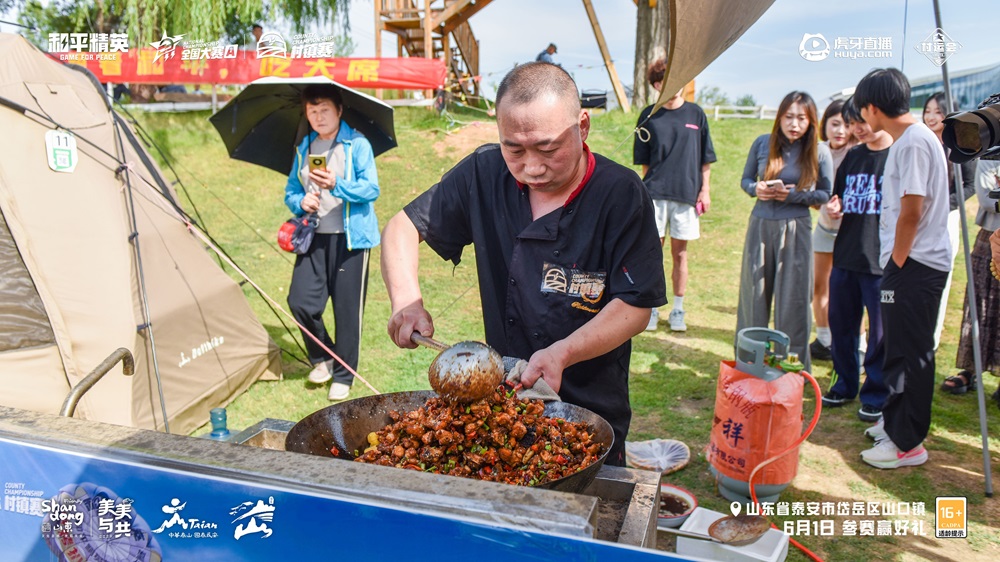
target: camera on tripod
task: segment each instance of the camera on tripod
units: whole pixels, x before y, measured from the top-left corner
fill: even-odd
[[[951,114],[944,121],[944,128],[942,138],[944,145],[950,149],[949,160],[959,165],[975,158],[983,160],[1000,160],[1000,108],[1000,92],[982,101],[976,110]],[[989,198],[999,200],[994,203],[995,211],[1000,213],[1000,186],[987,193]]]

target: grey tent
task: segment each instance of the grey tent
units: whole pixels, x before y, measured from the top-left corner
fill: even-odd
[[[214,261],[188,229],[173,191],[125,121],[111,108],[100,86],[88,72],[54,61],[19,36],[0,33],[0,229],[0,404],[56,414],[70,389],[119,346],[135,354],[136,374],[128,379],[118,366],[85,395],[77,410],[78,417],[131,426],[160,429],[165,425],[161,410],[166,410],[171,432],[188,432],[207,421],[210,408],[227,404],[259,378],[280,376],[279,352],[248,305],[242,290]],[[165,407],[161,408],[154,366],[154,342]],[[69,136],[76,145],[75,153],[66,144]]]

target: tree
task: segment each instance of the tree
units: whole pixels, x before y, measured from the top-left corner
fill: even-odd
[[[747,107],[755,107],[758,105],[755,98],[752,94],[745,94],[736,99],[735,104],[736,106]]]
[[[639,0],[637,4],[637,18],[633,92],[632,105],[638,107],[643,107],[654,101],[658,94],[649,84],[646,77],[647,70],[654,61],[666,57],[666,50],[669,39],[669,2],[665,0]]]
[[[285,18],[291,22],[295,31],[301,33],[313,22],[326,23],[332,21],[340,23],[343,29],[349,30],[349,23],[346,17],[349,0],[51,0],[44,6],[40,0],[26,0],[20,15],[21,23],[38,28],[29,38],[42,47],[46,46],[49,32],[77,32],[128,33],[131,44],[144,45],[157,40],[164,34],[177,35],[204,40],[226,37],[230,39],[247,35],[252,25],[265,15]],[[0,0],[0,2],[19,3],[22,0]]]
[[[721,91],[720,87],[714,86],[706,86],[698,91],[696,100],[697,104],[704,107],[708,106],[725,105],[730,105],[730,100],[728,95]]]

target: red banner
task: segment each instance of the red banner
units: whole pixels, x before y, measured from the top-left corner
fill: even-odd
[[[96,53],[80,52],[48,53],[54,59],[83,66],[95,74],[100,82],[139,84],[247,84],[261,77],[304,77],[325,76],[346,86],[356,88],[415,89],[439,89],[447,76],[444,62],[438,59],[410,58],[290,58],[270,57],[258,59],[255,51],[241,50],[230,54],[232,58],[202,58],[194,60],[184,60],[179,56],[157,58],[158,51],[154,49],[132,49],[125,53]]]

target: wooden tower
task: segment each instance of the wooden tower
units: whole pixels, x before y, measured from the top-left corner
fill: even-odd
[[[381,57],[381,32],[386,31],[398,35],[397,56],[403,56],[404,51],[408,56],[444,59],[449,71],[449,82],[457,81],[466,95],[480,96],[479,81],[469,79],[479,75],[479,44],[468,21],[471,16],[490,4],[493,0],[374,0],[376,57]]]

